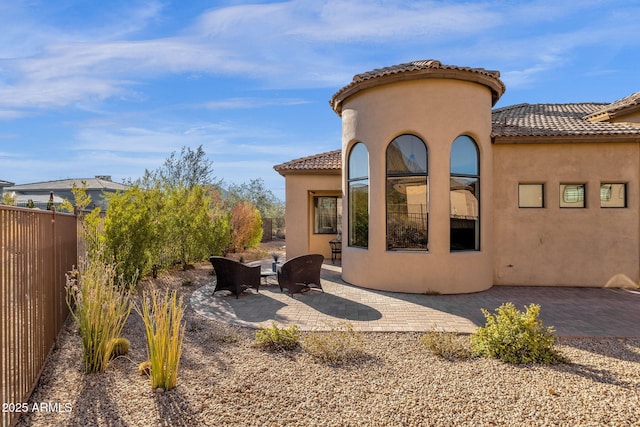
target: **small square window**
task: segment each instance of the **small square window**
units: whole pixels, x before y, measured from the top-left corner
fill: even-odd
[[[544,184],[519,184],[519,208],[544,208]]]
[[[585,208],[585,184],[560,184],[560,208]]]
[[[601,183],[600,189],[600,193],[601,207],[604,208],[616,207],[621,208],[626,208],[626,184],[622,183]]]

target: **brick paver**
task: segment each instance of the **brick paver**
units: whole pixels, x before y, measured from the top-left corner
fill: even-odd
[[[484,318],[480,309],[485,308],[492,312],[504,302],[513,302],[519,310],[532,303],[541,304],[541,318],[546,326],[554,326],[559,336],[591,336],[640,337],[640,291],[616,289],[553,287],[518,287],[496,286],[481,293],[458,295],[420,295],[378,291],[352,286],[341,280],[341,267],[325,264],[322,271],[322,285],[325,293],[315,290],[293,296],[281,292],[274,279],[270,279],[270,286],[261,286],[259,294],[252,289],[244,293],[238,299],[223,290],[212,296],[214,282],[193,292],[191,303],[196,312],[208,318],[254,328],[268,326],[274,321],[282,327],[294,323],[302,330],[326,330],[340,321],[349,321],[356,330],[369,331],[428,331],[434,329],[467,333],[484,324]]]

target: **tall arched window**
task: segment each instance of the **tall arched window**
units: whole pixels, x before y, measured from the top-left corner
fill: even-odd
[[[480,216],[479,203],[480,199],[479,190],[480,186],[479,153],[477,145],[471,137],[463,135],[456,138],[451,146],[450,174],[450,251],[480,251]]]
[[[358,142],[352,148],[349,154],[348,161],[348,246],[368,247],[369,215],[368,211],[369,207],[369,193],[368,176],[369,172],[368,163],[368,152],[366,146],[362,143]]]
[[[428,250],[428,234],[427,230],[428,218],[428,199],[427,148],[424,142],[416,136],[407,134],[396,137],[388,146],[386,152],[386,208],[387,230],[387,250]]]

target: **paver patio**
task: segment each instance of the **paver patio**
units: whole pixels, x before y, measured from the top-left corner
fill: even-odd
[[[270,279],[270,285],[260,287],[259,294],[252,289],[242,294],[239,299],[223,290],[212,296],[215,281],[196,290],[191,297],[191,304],[196,312],[208,318],[248,327],[268,326],[275,320],[281,327],[294,323],[302,330],[326,330],[340,321],[349,321],[357,331],[428,331],[434,329],[467,333],[484,324],[484,318],[480,309],[485,308],[492,312],[504,302],[513,302],[519,310],[532,303],[541,304],[541,318],[545,325],[554,326],[558,336],[581,336],[640,337],[640,291],[602,288],[536,287],[519,287],[495,286],[486,292],[458,295],[428,295],[399,293],[371,290],[350,285],[341,280],[341,267],[324,263],[322,271],[322,283],[325,293],[314,290],[292,297],[280,291],[275,279]]]

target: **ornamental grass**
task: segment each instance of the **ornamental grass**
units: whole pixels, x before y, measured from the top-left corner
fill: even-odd
[[[130,286],[117,276],[115,268],[112,264],[106,264],[93,260],[83,265],[67,274],[66,293],[66,300],[71,310],[72,315],[79,328],[83,346],[86,373],[104,372],[110,362],[114,344],[119,337],[131,311],[130,298]]]
[[[150,366],[150,377],[152,390],[159,388],[169,390],[176,386],[180,359],[185,331],[185,326],[182,322],[184,311],[182,297],[178,298],[176,292],[171,292],[167,290],[164,295],[157,291],[153,291],[148,294],[144,293],[141,307],[135,306],[135,310],[140,314],[145,325]]]

